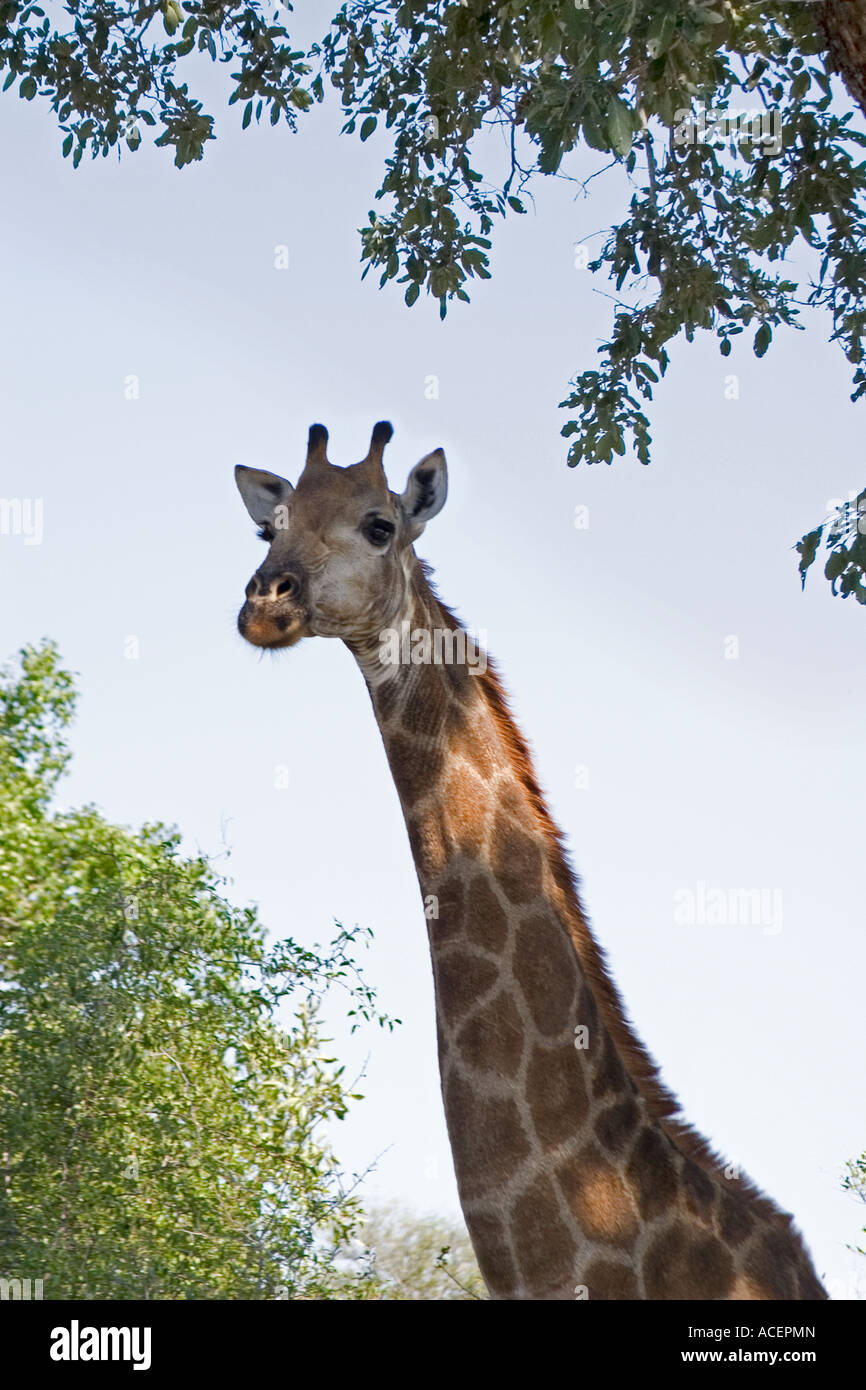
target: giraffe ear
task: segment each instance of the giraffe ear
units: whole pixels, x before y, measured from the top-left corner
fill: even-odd
[[[416,539],[422,532],[427,522],[441,510],[447,498],[447,467],[444,452],[441,447],[421,459],[411,471],[404,491],[400,499],[407,519],[411,540]]]
[[[240,494],[248,512],[256,524],[260,526],[270,525],[273,519],[275,508],[287,502],[294,489],[291,483],[276,474],[263,470],[238,465],[235,469],[235,478]]]

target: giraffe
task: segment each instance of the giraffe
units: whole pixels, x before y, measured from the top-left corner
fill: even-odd
[[[536,778],[528,746],[512,719],[498,674],[490,663],[448,659],[464,629],[436,595],[413,545],[447,498],[447,467],[441,447],[412,467],[402,495],[389,490],[382,459],[393,428],[380,421],[362,462],[342,468],[328,462],[326,428],[310,427],[306,462],[296,486],[264,469],[236,468],[238,490],[269,551],[249,582],[237,622],[241,635],[255,646],[280,650],[314,635],[342,638],[364,676],[402,808],[425,907],[434,981],[442,1094],[461,1206],[489,1295],[498,1300],[633,1299],[822,1299],[827,1297],[791,1217],[721,1160],[687,1123],[633,1030],[581,905],[576,879]],[[394,661],[394,632],[410,638]]]

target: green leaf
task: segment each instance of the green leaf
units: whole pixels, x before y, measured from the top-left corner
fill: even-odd
[[[606,125],[607,132],[612,149],[623,159],[630,151],[632,144],[634,132],[634,122],[631,110],[619,97],[613,96],[610,103]]]
[[[796,549],[801,557],[798,569],[801,579],[801,589],[805,584],[806,572],[813,562],[822,536],[823,526],[819,526],[818,528],[804,536],[797,544]]]
[[[26,100],[31,100],[36,96],[38,89],[38,85],[36,81],[32,76],[28,75],[23,80],[19,89],[19,93],[20,97]]]
[[[242,123],[242,129],[246,129],[250,125],[252,117],[253,105],[252,101],[249,101],[246,106],[243,114]]]
[[[413,283],[408,286],[404,297],[406,305],[410,307],[417,301],[420,293],[420,287],[418,283]]]
[[[772,339],[772,329],[768,323],[761,324],[756,333],[753,345],[753,349],[756,356],[760,358],[766,353]]]
[[[377,126],[377,118],[371,115],[365,118],[361,126],[360,133],[360,137],[361,141],[366,141],[373,133]]]
[[[648,45],[652,56],[658,56],[667,51],[676,28],[678,15],[675,9],[660,6],[651,19],[648,37]]]

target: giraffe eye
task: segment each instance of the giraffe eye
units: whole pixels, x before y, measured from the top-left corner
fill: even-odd
[[[371,543],[380,548],[385,546],[395,532],[395,527],[393,523],[383,517],[373,517],[366,522],[363,528],[364,534]]]
[[[273,541],[275,536],[275,533],[269,525],[263,524],[256,534],[263,540],[269,543]]]

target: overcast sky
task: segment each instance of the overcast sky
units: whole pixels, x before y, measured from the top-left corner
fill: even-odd
[[[400,289],[360,280],[358,227],[365,221],[386,144],[339,138],[336,112],[312,112],[299,133],[239,128],[239,114],[222,112],[204,163],[176,172],[167,154],[143,146],[135,158],[64,164],[49,111],[7,95],[0,106],[4,307],[0,497],[43,500],[42,543],[0,536],[0,659],[49,634],[78,676],[80,707],[62,805],[94,801],[109,818],[134,825],[155,818],[180,824],[190,849],[231,850],[232,898],[257,902],[272,932],[322,942],[336,919],[375,930],[365,967],[385,1010],[404,1021],[396,1033],[337,1039],[366,1096],[333,1137],[348,1172],[375,1167],[363,1186],[369,1200],[393,1196],[422,1211],[456,1212],[457,1200],[438,1086],[431,976],[421,902],[399,807],[362,679],[342,645],[319,639],[272,659],[243,644],[234,627],[245,584],[264,553],[232,483],[237,462],[298,476],[310,422],[328,425],[334,463],[362,458],[373,422],[390,417],[397,431],[385,459],[396,490],[421,455],[442,444],[449,460],[451,495],[416,547],[435,566],[440,593],[490,643],[581,876],[584,900],[634,1021],[691,1121],[796,1217],[835,1295],[866,1294],[865,1262],[846,1248],[861,1239],[864,1207],[840,1190],[845,1161],[866,1146],[864,1093],[863,720],[866,613],[831,596],[817,565],[801,594],[792,544],[864,477],[864,406],[851,406],[847,365],[816,317],[808,334],[785,333],[762,362],[744,345],[725,361],[708,339],[678,348],[652,410],[654,461],[567,470],[558,404],[573,372],[592,365],[610,313],[605,284],[574,268],[574,243],[623,214],[619,177],[591,184],[589,202],[571,184],[546,182],[534,213],[497,232],[492,278],[441,323],[432,301],[406,311]],[[767,911],[753,924],[684,923],[678,908],[712,891],[762,890]],[[738,375],[739,399],[726,399],[725,376]],[[588,529],[574,526],[577,506],[589,508]]]

